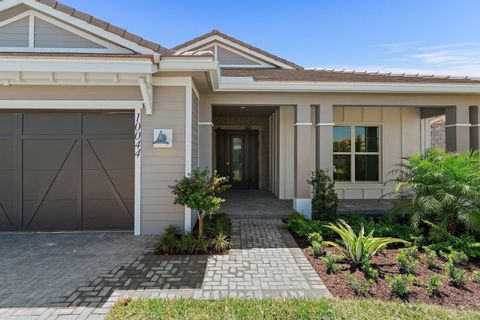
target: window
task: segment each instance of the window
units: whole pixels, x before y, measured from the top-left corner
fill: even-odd
[[[347,181],[351,182],[362,181],[379,181],[380,159],[379,144],[380,128],[373,126],[333,126],[333,165],[334,179],[337,181]],[[354,144],[352,147],[352,141]]]

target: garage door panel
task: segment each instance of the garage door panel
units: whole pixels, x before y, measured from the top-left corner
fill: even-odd
[[[78,204],[76,200],[45,200],[37,210],[37,201],[24,201],[24,209],[23,224],[26,229],[46,229],[50,230],[59,229],[78,229],[80,225],[79,215],[77,213]]]
[[[131,113],[117,113],[113,115],[109,113],[85,113],[83,116],[83,133],[86,135],[124,135],[128,137],[132,136],[132,132],[134,132],[134,120]]]
[[[24,170],[58,170],[63,164],[63,168],[68,169],[74,169],[79,170],[80,168],[79,155],[80,149],[76,140],[24,140],[23,145],[23,166]]]
[[[17,134],[17,120],[19,115],[16,113],[0,113],[0,137],[7,137],[16,138]]]
[[[7,200],[3,199],[4,200],[0,200],[0,230],[8,230],[15,227],[16,223],[15,218],[15,203],[12,201],[8,199]]]
[[[17,220],[18,215],[17,206],[17,185],[16,181],[18,168],[17,165],[17,124],[18,114],[14,113],[0,113],[0,230],[9,230],[13,228],[18,224]]]
[[[133,170],[135,165],[133,155],[129,152],[133,150],[134,139],[127,139],[117,140],[109,139],[111,140],[88,139],[85,144],[88,145],[84,148],[90,149],[89,156],[86,156],[83,164],[85,169],[93,169],[97,167],[99,161],[106,169],[122,169]]]
[[[24,181],[23,196],[24,200],[39,200],[48,192],[48,198],[52,200],[59,199],[75,199],[78,195],[80,184],[80,174],[78,170],[62,170],[59,172],[51,170],[35,171],[24,171]]]
[[[85,200],[83,204],[85,209],[83,217],[83,223],[85,228],[131,228],[133,221],[133,217],[125,212],[119,205],[117,201],[113,200]]]
[[[81,131],[81,114],[77,113],[50,113],[25,113],[23,120],[24,125],[23,130],[23,135],[78,135]]]
[[[112,190],[110,186],[110,181],[100,176],[100,170],[84,170],[83,173],[84,193],[84,197],[88,199],[98,199],[113,198]],[[118,192],[123,198],[133,197],[134,191],[134,173],[126,170],[107,170],[108,176]]]

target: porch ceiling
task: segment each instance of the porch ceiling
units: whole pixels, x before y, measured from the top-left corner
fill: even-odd
[[[268,116],[276,110],[277,106],[213,106],[213,116],[222,117],[263,117]]]

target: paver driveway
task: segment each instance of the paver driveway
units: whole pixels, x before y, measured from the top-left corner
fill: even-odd
[[[329,296],[330,294],[289,233],[279,227],[281,219],[232,219],[232,249],[228,255],[212,256],[160,256],[152,254],[155,237],[136,237],[127,233],[63,233],[0,234],[0,319],[102,319],[116,300],[123,296],[144,297],[214,299],[228,297],[286,297]]]
[[[80,232],[76,233],[0,233],[0,319],[6,318],[7,314],[16,313],[21,319],[25,319],[28,315],[45,313],[45,309],[49,307],[68,307],[72,305],[71,301],[67,301],[71,294],[79,289],[89,286],[97,278],[108,273],[121,266],[129,264],[151,247],[154,241],[154,237],[135,237],[129,232]],[[82,301],[81,305],[84,309],[97,306],[95,298],[92,294],[91,301]],[[64,310],[64,314],[71,314],[72,310]],[[107,296],[109,292],[103,291],[102,295]]]

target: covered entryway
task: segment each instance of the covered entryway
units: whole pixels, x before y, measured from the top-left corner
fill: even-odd
[[[0,112],[0,230],[60,230],[83,229],[133,229],[134,217],[134,113],[125,111],[121,112]]]

